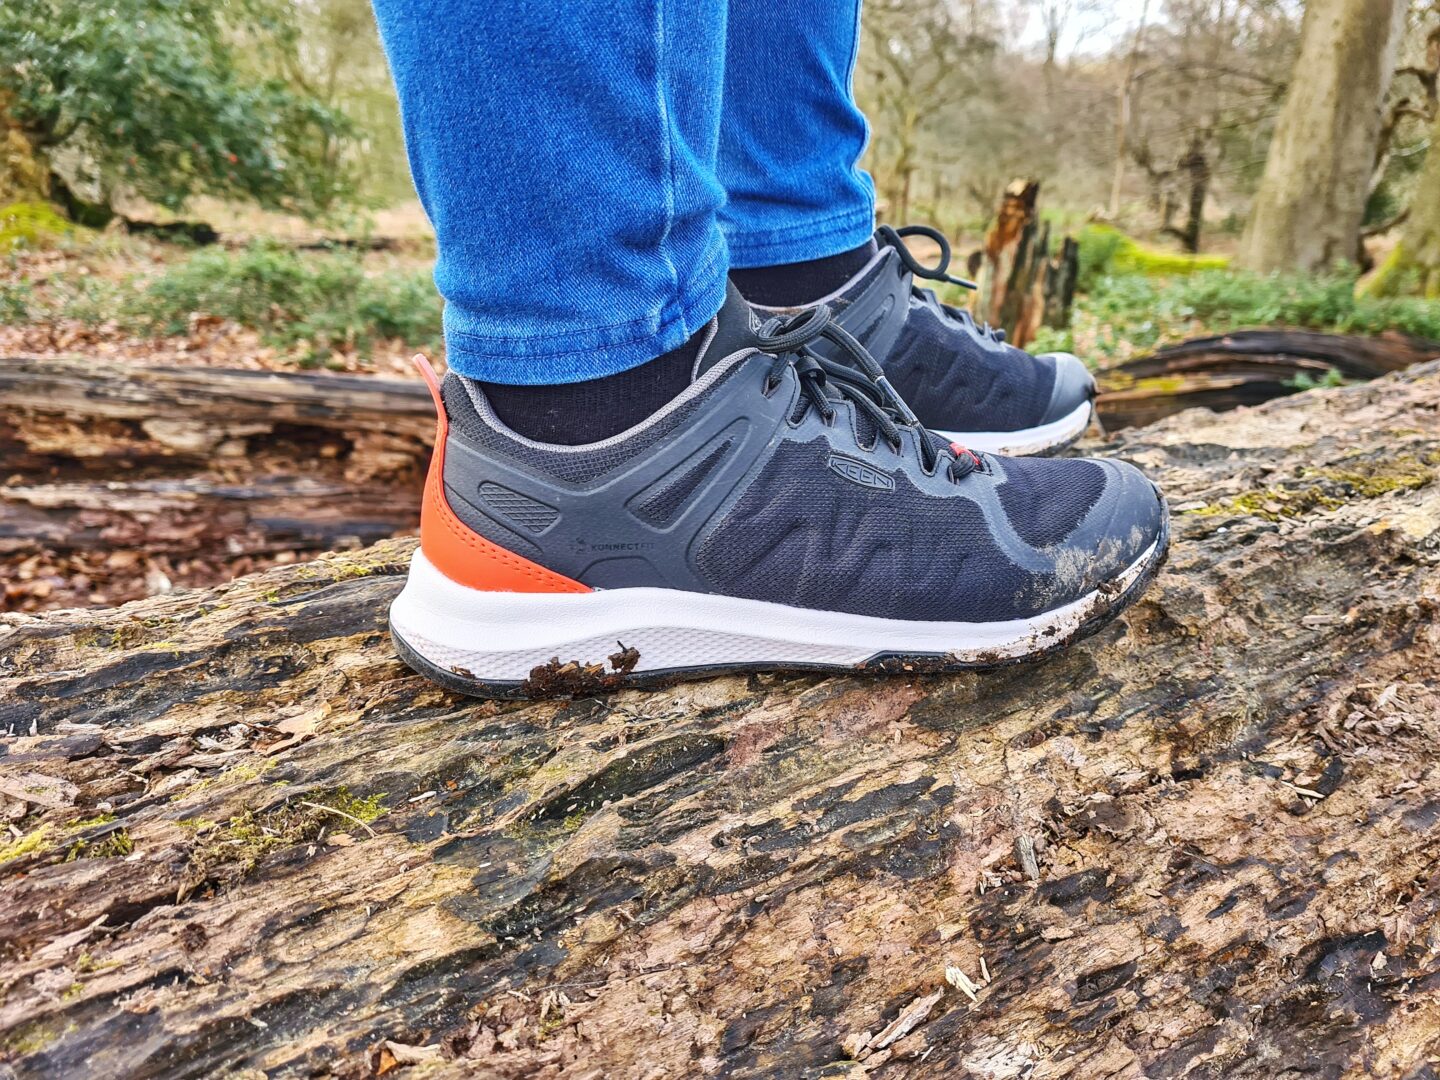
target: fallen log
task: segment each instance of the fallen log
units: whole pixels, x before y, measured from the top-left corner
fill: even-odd
[[[368,544],[415,528],[421,482],[434,434],[430,398],[419,382],[364,377],[208,369],[169,369],[82,360],[2,359],[0,365],[0,554],[0,571],[10,603],[85,604],[95,592],[111,603],[144,596],[146,571],[186,580],[175,564],[196,568],[196,577],[227,577],[223,568],[270,557]],[[39,556],[67,572],[20,573]]]
[[[0,814],[13,836],[0,850],[0,1067],[12,1076],[559,1076],[1424,1077],[1440,1045],[1440,874],[1440,482],[1440,362],[1362,385],[1314,392],[1219,416],[1196,412],[1123,435],[1103,449],[1143,464],[1165,487],[1176,513],[1173,557],[1145,600],[1095,639],[1039,665],[951,677],[733,677],[578,701],[494,704],[465,700],[421,681],[392,658],[384,621],[410,542],[398,541],[117,609],[0,616]]]
[[[1100,372],[1101,393],[1096,403],[1103,423],[1110,429],[1147,424],[1188,408],[1200,407],[1221,410],[1256,404],[1299,391],[1336,375],[1351,380],[1371,379],[1440,356],[1440,344],[1393,333],[1373,337],[1278,329],[1258,329],[1190,340]]]

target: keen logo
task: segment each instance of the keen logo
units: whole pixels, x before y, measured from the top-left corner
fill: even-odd
[[[879,471],[860,461],[837,454],[832,454],[828,460],[828,467],[843,478],[858,485],[879,490],[894,490],[894,479],[889,475]]]

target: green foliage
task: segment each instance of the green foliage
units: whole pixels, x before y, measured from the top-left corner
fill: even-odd
[[[1212,255],[1192,255],[1145,247],[1111,226],[1093,224],[1085,227],[1079,235],[1080,259],[1078,286],[1083,292],[1093,289],[1105,274],[1178,275],[1225,268],[1229,261],[1227,257]]]
[[[285,346],[308,340],[319,350],[368,347],[376,338],[398,338],[418,347],[436,346],[441,336],[441,307],[428,274],[418,271],[367,276],[359,258],[340,252],[304,256],[272,244],[258,243],[234,253],[218,248],[201,249],[168,270],[123,303],[122,314],[137,328],[155,334],[184,334],[192,314],[215,315],[261,331],[270,343]]]
[[[1286,381],[1286,385],[1298,391],[1302,391],[1320,388],[1335,388],[1346,384],[1346,379],[1338,368],[1329,367],[1321,378],[1317,379],[1306,372],[1299,372],[1291,379]]]
[[[299,62],[299,41],[285,0],[109,0],[104,4],[54,0],[25,0],[0,7],[0,93],[12,121],[38,154],[77,163],[70,180],[103,196],[121,187],[174,210],[197,193],[254,200],[264,206],[306,213],[322,212],[349,194],[352,183],[335,158],[335,145],[351,135],[350,124],[336,111],[272,73]]]
[[[0,282],[0,325],[24,325],[34,321],[32,317],[32,307],[33,287],[27,282]]]
[[[41,249],[51,247],[75,233],[75,226],[58,214],[54,208],[43,202],[16,202],[0,209],[0,253],[10,252],[18,248]]]
[[[1411,298],[1356,297],[1353,272],[1328,275],[1263,275],[1213,270],[1165,280],[1137,274],[1104,277],[1080,305],[1083,320],[1095,324],[1097,336],[1094,351],[1103,356],[1119,354],[1122,345],[1143,350],[1200,333],[1218,333],[1246,327],[1280,326],[1369,335],[1396,330],[1421,338],[1440,341],[1440,302]]]

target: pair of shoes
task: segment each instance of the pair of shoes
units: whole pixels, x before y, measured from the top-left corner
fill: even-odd
[[[1025,432],[1019,442],[1047,449],[1057,419],[1088,418],[1093,390],[1064,357],[1030,358],[911,284],[918,267],[892,233],[880,253],[832,302],[798,313],[758,313],[734,291],[709,328],[688,389],[644,422],[601,442],[576,447],[538,443],[504,427],[475,383],[451,374],[441,383],[421,360],[440,418],[424,495],[420,547],[389,617],[396,649],[411,667],[450,689],[486,697],[540,697],[664,683],[721,672],[786,670],[912,672],[988,667],[1044,655],[1094,631],[1139,597],[1166,557],[1170,523],[1162,495],[1138,470],[1119,461],[1004,457],[965,446],[920,421],[984,444],[976,435]]]

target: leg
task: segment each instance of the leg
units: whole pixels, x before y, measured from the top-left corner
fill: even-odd
[[[724,194],[715,177],[726,12],[721,0],[684,4],[625,0],[554,5],[528,0],[476,4],[465,0],[375,0],[375,10],[397,87],[414,182],[438,237],[437,285],[444,299],[448,363],[454,371],[476,379],[514,385],[568,383],[621,373],[682,345],[714,316],[725,297],[727,259],[716,215]]]
[[[869,137],[867,126],[851,95],[851,80],[857,54],[860,0],[734,0],[730,9],[725,65],[725,95],[718,172],[729,199],[720,213],[734,267],[744,269],[817,260],[867,245],[874,227],[874,188],[869,176],[856,165]]]
[[[984,460],[921,429],[869,354],[821,312],[756,323],[748,304],[725,284],[726,251],[715,216],[723,195],[713,178],[725,13],[717,0],[640,11],[639,0],[581,0],[582,12],[528,0],[502,5],[444,0],[378,0],[421,194],[437,228],[453,371],[441,384],[426,367],[439,418],[409,579],[390,609],[389,630],[403,658],[445,686],[494,697],[570,694],[725,670],[944,670],[1036,654],[1088,633],[1136,597],[1160,564],[1167,537],[1162,500],[1138,471],[1121,463]],[[795,148],[741,136],[735,208],[727,218],[750,259],[812,260],[864,239],[869,263],[887,269],[896,250],[870,247],[870,187],[854,169],[864,129],[843,91],[853,48],[853,19],[843,56],[782,57],[739,78],[737,112],[759,126],[761,95],[792,93],[818,111]],[[829,145],[848,124],[853,137],[842,151]],[[798,50],[816,27],[793,25]]]

